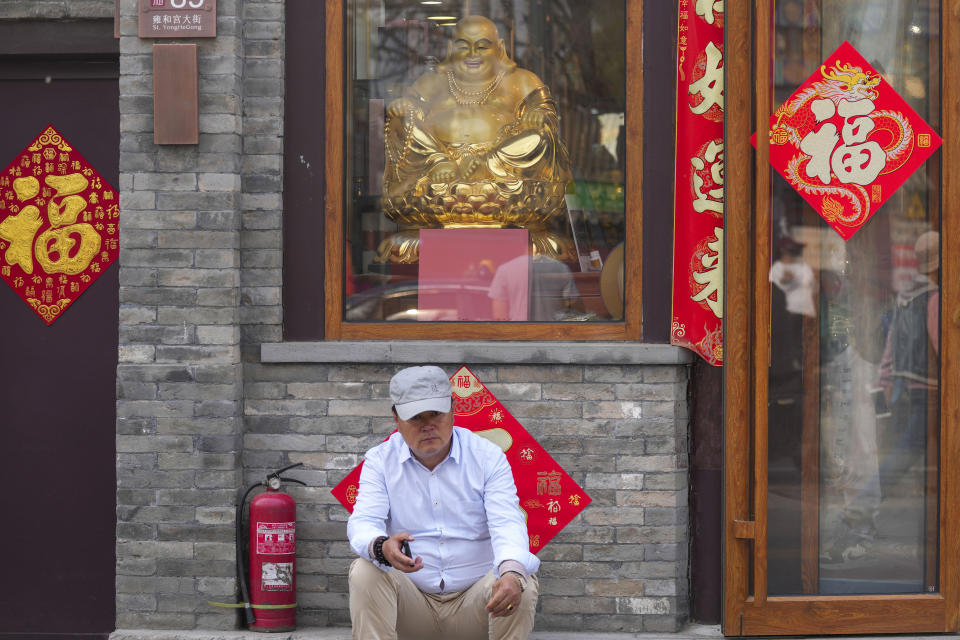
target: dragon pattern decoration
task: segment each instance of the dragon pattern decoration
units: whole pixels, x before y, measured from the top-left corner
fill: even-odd
[[[943,142],[939,136],[859,53],[849,42],[845,42],[771,115],[769,134],[770,163],[844,240],[848,240]]]
[[[877,88],[881,81],[880,75],[871,69],[864,69],[849,63],[836,62],[830,68],[823,64],[819,69],[822,79],[797,93],[777,109],[773,115],[775,122],[770,131],[770,141],[773,146],[790,144],[799,147],[803,139],[816,128],[818,123],[811,106],[813,101],[827,98],[837,105],[842,101],[876,100],[879,96]],[[872,213],[870,193],[865,186],[857,184],[825,184],[809,176],[806,170],[812,156],[798,153],[788,164],[782,174],[802,194],[808,194],[822,197],[823,207],[821,214],[829,223],[855,228],[863,224]],[[877,141],[886,156],[886,164],[880,175],[892,174],[904,166],[912,154],[915,146],[914,130],[908,118],[898,111],[884,109],[874,111],[869,115],[875,126],[866,139]]]

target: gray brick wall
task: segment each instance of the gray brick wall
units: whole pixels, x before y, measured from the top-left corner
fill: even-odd
[[[236,616],[208,607],[206,600],[232,600],[236,589],[233,539],[236,490],[241,485],[242,387],[240,325],[243,120],[242,105],[244,75],[241,1],[218,0],[218,38],[199,40],[199,145],[158,146],[153,144],[152,40],[137,38],[137,0],[121,0],[120,155],[121,222],[119,362],[117,377],[117,626],[121,628],[233,628]]]
[[[502,366],[468,365],[520,422],[591,496],[594,502],[542,551],[541,594],[536,629],[673,632],[687,619],[687,427],[686,402],[687,369],[682,366]],[[306,466],[296,474],[313,486],[290,488],[298,504],[298,614],[301,624],[325,626],[349,623],[346,571],[353,556],[346,542],[346,510],[328,493],[362,458],[362,453],[392,432],[388,380],[403,365],[273,364],[250,363],[245,366],[245,424],[243,463],[252,481],[267,468],[298,462]]]
[[[235,599],[233,528],[237,491],[284,464],[304,462],[295,475],[311,486],[290,488],[298,503],[299,622],[302,626],[349,624],[346,573],[351,557],[345,536],[346,512],[328,492],[391,430],[386,382],[402,364],[270,364],[261,361],[260,344],[282,341],[283,1],[279,0],[218,0],[218,38],[200,41],[200,144],[156,147],[152,139],[152,41],[136,38],[136,0],[121,0],[121,298],[118,396],[117,627],[227,629],[237,625],[237,615],[208,607],[205,601]],[[593,498],[593,503],[540,554],[543,564],[537,629],[673,631],[687,618],[687,463],[686,368],[681,365],[612,366],[480,364],[470,367]]]
[[[43,19],[48,20],[71,19],[113,18],[114,14],[114,0],[1,0],[0,5],[0,19]]]
[[[242,192],[240,321],[245,362],[257,361],[259,342],[279,342],[282,338],[281,291],[282,275],[282,179],[283,101],[283,29],[284,3],[280,0],[246,0],[244,4],[243,43],[244,62],[243,97],[243,151],[241,169]]]

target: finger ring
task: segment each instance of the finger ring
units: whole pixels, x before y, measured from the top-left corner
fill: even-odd
[[[507,606],[507,610],[509,611],[513,609],[514,608],[512,604],[511,604]]]

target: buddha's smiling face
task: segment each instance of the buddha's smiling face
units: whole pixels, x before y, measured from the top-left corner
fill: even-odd
[[[495,25],[491,21],[481,18],[466,18],[459,22],[453,37],[449,58],[452,68],[458,79],[469,82],[487,81],[495,76],[500,64],[499,60],[502,44]]]

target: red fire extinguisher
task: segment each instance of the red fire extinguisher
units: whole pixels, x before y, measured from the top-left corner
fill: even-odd
[[[283,482],[293,482],[307,486],[299,480],[280,476],[284,472],[303,464],[299,462],[269,474],[264,482],[259,482],[249,487],[238,505],[237,519],[237,566],[246,622],[251,631],[278,632],[294,630],[296,625],[296,504],[292,497],[280,491]],[[248,534],[249,558],[249,583],[244,569],[242,537],[242,512],[247,497],[256,487],[265,486],[267,491],[256,496],[250,501]]]

